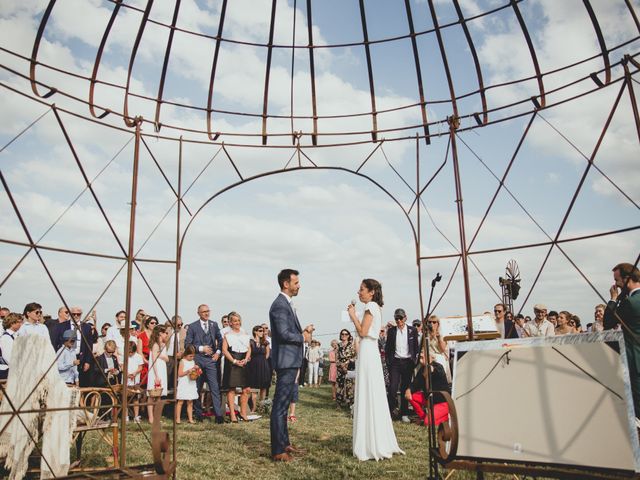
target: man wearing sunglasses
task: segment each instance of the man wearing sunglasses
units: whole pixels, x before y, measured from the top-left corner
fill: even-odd
[[[16,336],[20,336],[36,334],[50,339],[48,330],[42,322],[42,306],[34,301],[26,305],[23,313],[25,321],[16,334]]]
[[[74,345],[77,358],[81,361],[78,367],[80,387],[84,387],[91,386],[92,381],[91,366],[95,364],[93,353],[93,346],[97,341],[98,336],[95,330],[87,320],[87,318],[83,319],[81,307],[74,306],[69,309],[71,319],[60,323],[56,330],[57,333],[54,348],[57,352],[64,344],[64,333],[72,329],[76,334],[76,341]]]
[[[402,393],[401,398],[399,415],[404,423],[408,423],[408,402],[403,393],[411,385],[413,371],[417,362],[419,352],[417,328],[406,324],[407,317],[404,309],[399,308],[393,313],[396,325],[388,330],[385,348],[385,357],[389,373],[388,404],[393,418],[398,419],[396,412],[399,386]]]
[[[512,318],[507,318],[506,306],[501,303],[494,306],[494,312],[496,325],[501,336],[501,338],[519,338],[516,328],[511,315],[509,316]]]

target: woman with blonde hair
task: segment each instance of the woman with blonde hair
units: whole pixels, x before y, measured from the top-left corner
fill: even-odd
[[[241,317],[237,312],[233,311],[228,314],[230,330],[226,332],[223,338],[222,352],[226,360],[224,367],[224,371],[222,381],[222,388],[227,390],[227,401],[229,406],[231,423],[238,423],[238,420],[235,413],[235,404],[234,400],[236,388],[241,388],[240,403],[240,418],[245,421],[248,421],[248,400],[250,393],[249,380],[246,366],[251,359],[250,336],[244,332],[241,327]]]
[[[156,325],[152,332],[149,342],[149,365],[147,381],[147,389],[150,404],[147,407],[149,422],[153,424],[153,415],[154,403],[161,397],[167,395],[168,391],[167,371],[166,364],[169,360],[166,350],[166,345],[168,338],[167,328],[163,325]]]

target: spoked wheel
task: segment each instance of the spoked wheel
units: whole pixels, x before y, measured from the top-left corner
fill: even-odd
[[[444,464],[451,462],[456,456],[458,444],[458,426],[457,413],[453,399],[448,392],[444,391],[434,392],[442,395],[446,402],[448,407],[448,419],[438,425],[436,436],[438,445],[436,451],[436,457],[439,463]]]

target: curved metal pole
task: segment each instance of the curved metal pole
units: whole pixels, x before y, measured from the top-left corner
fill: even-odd
[[[41,20],[36,36],[33,47],[30,62],[30,82],[33,93],[37,96],[43,98],[48,98],[57,92],[57,88],[50,88],[49,92],[43,95],[42,96],[38,90],[37,83],[35,79],[35,72],[37,63],[37,59],[40,43],[44,34],[45,29],[52,10],[56,3],[56,0],[50,0]]]
[[[584,5],[587,11],[594,28],[597,37],[601,52],[601,56],[603,60],[605,71],[605,80],[604,84],[609,84],[611,80],[611,68],[610,61],[606,44],[600,25],[593,9],[591,5],[590,0],[583,0]]]
[[[360,6],[361,22],[363,34],[363,42],[367,64],[371,104],[372,128],[371,134],[373,143],[377,141],[377,135],[378,131],[377,124],[377,116],[373,73],[369,42],[364,0],[360,0],[359,3]]]
[[[511,0],[511,4],[526,41],[528,47],[535,71],[540,95],[539,105],[543,108],[546,106],[546,97],[544,85],[540,68],[535,49],[527,27],[523,17],[518,6],[518,2]]]
[[[352,174],[367,180],[376,186],[382,191],[401,209],[411,228],[414,240],[417,243],[417,231],[409,215],[400,202],[388,190],[375,180],[368,176],[354,171],[344,167],[318,166],[299,166],[293,168],[271,171],[255,175],[229,185],[221,189],[206,200],[194,213],[186,227],[180,239],[179,248],[181,252],[188,232],[194,221],[205,207],[220,195],[240,185],[248,183],[258,179],[279,174],[308,170],[321,170],[340,171]]]
[[[224,26],[224,22],[226,15],[227,0],[223,0],[221,9],[217,36],[212,65],[209,85],[206,115],[207,134],[209,139],[213,141],[217,140],[219,134],[213,134],[212,129],[212,122],[211,118],[212,110],[213,93],[214,83],[216,73],[220,47],[222,39],[222,35]]]
[[[160,114],[162,103],[164,87],[170,54],[177,21],[181,4],[181,0],[175,0],[176,2],[170,30],[165,51],[165,55],[158,89],[158,93],[156,101],[156,107],[154,123],[155,132],[159,132],[161,128]]]
[[[103,119],[112,111],[109,109],[104,109],[103,113],[99,115],[96,114],[94,106],[94,94],[97,76],[102,57],[106,43],[122,3],[122,0],[114,0],[115,4],[114,9],[103,35],[101,42],[97,51],[93,69],[90,81],[89,92],[89,98],[88,100],[90,113],[94,118]]]
[[[132,73],[137,53],[147,22],[154,0],[148,0],[146,8],[145,8],[138,32],[133,46],[129,62],[125,90],[123,112],[123,121],[127,127],[137,127],[137,120],[135,119],[131,120],[129,116],[128,103],[129,90]]]

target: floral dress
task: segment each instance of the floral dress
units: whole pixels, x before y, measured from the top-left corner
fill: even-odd
[[[356,351],[353,342],[350,342],[345,345],[340,343],[337,350],[336,360],[338,365],[336,382],[337,386],[336,397],[336,401],[339,406],[352,406],[354,399],[354,390],[355,378],[347,378],[347,370],[340,366],[340,365],[345,363],[355,365]]]
[[[386,338],[380,337],[378,339],[378,348],[380,353],[382,366],[383,370],[383,374],[385,385],[385,389],[388,389],[389,383],[389,374],[388,367],[386,361],[386,354],[385,350]]]

